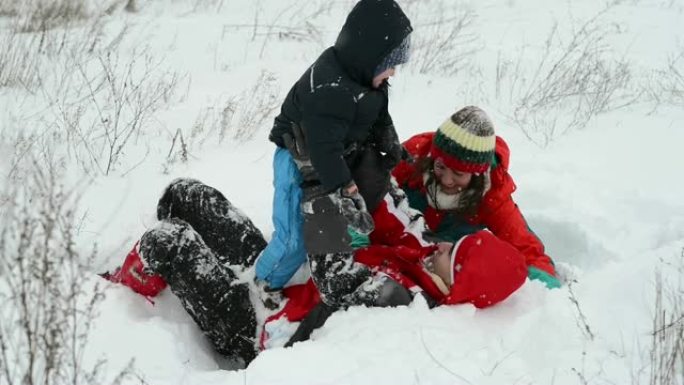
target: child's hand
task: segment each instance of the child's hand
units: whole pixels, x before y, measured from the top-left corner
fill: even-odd
[[[537,280],[545,284],[548,289],[552,289],[559,288],[563,285],[561,283],[557,278],[542,270],[533,266],[528,266],[528,278],[531,280]]]
[[[347,187],[340,188],[338,194],[334,193],[330,194],[332,200],[339,208],[342,214],[347,220],[351,228],[358,233],[366,235],[370,234],[374,230],[374,225],[372,217],[368,211],[363,197],[359,194],[357,185],[353,183]]]

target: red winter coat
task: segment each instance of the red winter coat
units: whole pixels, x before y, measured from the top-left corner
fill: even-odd
[[[451,304],[470,303],[479,308],[484,308],[497,304],[515,292],[525,281],[527,274],[524,259],[518,250],[485,230],[464,237],[454,248],[452,257],[456,266],[454,274],[454,283],[448,291],[443,293],[431,275],[423,266],[423,259],[435,250],[436,246],[419,247],[370,245],[355,251],[355,261],[369,266],[375,274],[388,276],[412,292],[423,291],[440,304]],[[269,317],[265,321],[260,340],[261,349],[283,345],[294,331],[290,324],[301,321],[320,300],[317,289],[310,278],[306,283],[287,287],[282,292],[287,301],[279,312]]]
[[[451,252],[455,267],[454,276],[454,283],[447,293],[442,293],[435,281],[422,264],[423,259],[433,252],[437,247],[419,249],[402,246],[383,246],[373,245],[355,251],[355,260],[372,267],[376,272],[385,274],[412,291],[423,291],[441,304],[450,304],[471,303],[479,308],[489,307],[505,299],[520,287],[525,281],[527,274],[523,257],[520,252],[488,231],[482,230],[464,237]]]
[[[529,228],[519,209],[513,200],[511,195],[517,187],[508,172],[510,151],[504,140],[497,136],[495,151],[497,161],[491,170],[491,186],[484,196],[477,214],[469,218],[465,218],[469,224],[484,226],[501,239],[509,243],[523,254],[527,265],[535,267],[555,276],[555,269],[550,257],[545,254],[543,244]],[[399,186],[409,195],[420,196],[426,200],[426,190],[422,177],[415,168],[415,164],[402,161],[392,172]],[[434,131],[416,135],[404,142],[404,146],[415,159],[423,158],[428,156],[432,142]],[[423,212],[426,224],[431,230],[436,231],[447,215],[454,215],[427,205],[423,207],[415,207]],[[376,228],[383,232],[388,232],[384,228],[398,228],[396,224],[378,223],[376,217]],[[383,242],[392,244],[398,240],[381,236]],[[374,234],[377,239],[379,234]]]

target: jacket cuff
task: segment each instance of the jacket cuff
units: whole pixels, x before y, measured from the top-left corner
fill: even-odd
[[[531,280],[536,280],[540,281],[545,284],[548,289],[559,288],[562,286],[560,281],[557,278],[542,270],[533,266],[528,266],[528,278]]]

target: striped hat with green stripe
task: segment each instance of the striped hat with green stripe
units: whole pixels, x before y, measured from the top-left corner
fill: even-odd
[[[482,173],[488,170],[493,160],[496,140],[492,122],[483,110],[474,106],[467,106],[458,111],[439,127],[433,139],[431,150],[431,158],[436,159],[441,158],[447,167],[463,172],[476,173]]]

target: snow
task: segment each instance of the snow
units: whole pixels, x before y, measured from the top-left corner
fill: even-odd
[[[391,82],[390,110],[401,138],[436,128],[455,110],[469,104],[483,107],[512,150],[510,171],[518,187],[514,197],[532,228],[541,237],[567,283],[560,289],[548,290],[538,282],[528,282],[505,302],[484,311],[469,305],[430,308],[419,298],[407,307],[388,309],[353,308],[335,313],[310,341],[264,351],[244,370],[218,357],[169,289],[151,302],[123,287],[109,284],[87,347],[87,360],[107,359],[106,374],[110,379],[131,360],[147,384],[559,384],[647,383],[656,270],[661,270],[668,282],[682,281],[677,269],[684,247],[684,151],[684,108],[680,105],[656,105],[647,99],[594,117],[582,128],[556,136],[544,147],[531,142],[511,118],[514,109],[509,99],[494,96],[497,56],[513,60],[523,52],[527,62],[534,62],[555,22],[562,39],[605,6],[592,0],[557,1],[459,1],[459,8],[476,14],[472,29],[476,51],[456,74],[420,73],[406,65]],[[88,281],[99,279],[94,274],[118,266],[139,236],[156,223],[156,201],[168,183],[178,177],[195,178],[218,189],[268,237],[273,230],[271,222],[273,144],[266,139],[277,108],[255,126],[252,138],[235,138],[236,125],[229,127],[224,138],[208,125],[190,135],[202,111],[208,108],[217,120],[230,98],[237,98],[237,109],[266,70],[275,79],[270,90],[279,101],[324,48],[331,44],[353,2],[281,0],[214,2],[149,0],[136,15],[118,12],[106,17],[105,42],[127,27],[119,53],[127,58],[142,41],[162,64],[159,74],[169,69],[182,76],[176,96],[150,119],[138,141],[129,147],[116,173],[88,178],[72,160],[64,183],[87,180],[79,206],[78,248],[88,250],[97,243],[97,264]],[[605,25],[613,25],[616,33],[606,37],[614,58],[628,58],[634,84],[647,84],[653,71],[667,69],[667,60],[683,50],[684,31],[681,27],[684,5],[677,1],[637,0],[619,3],[605,15]],[[7,176],[20,149],[11,147],[10,137],[31,131],[46,114],[48,103],[20,88],[0,88],[0,171]],[[401,2],[420,34],[420,23],[452,11],[450,1],[406,1]],[[190,145],[188,161],[169,161],[172,138],[179,128]],[[287,37],[287,33],[302,32],[300,37]],[[577,298],[581,313],[570,298]]]

